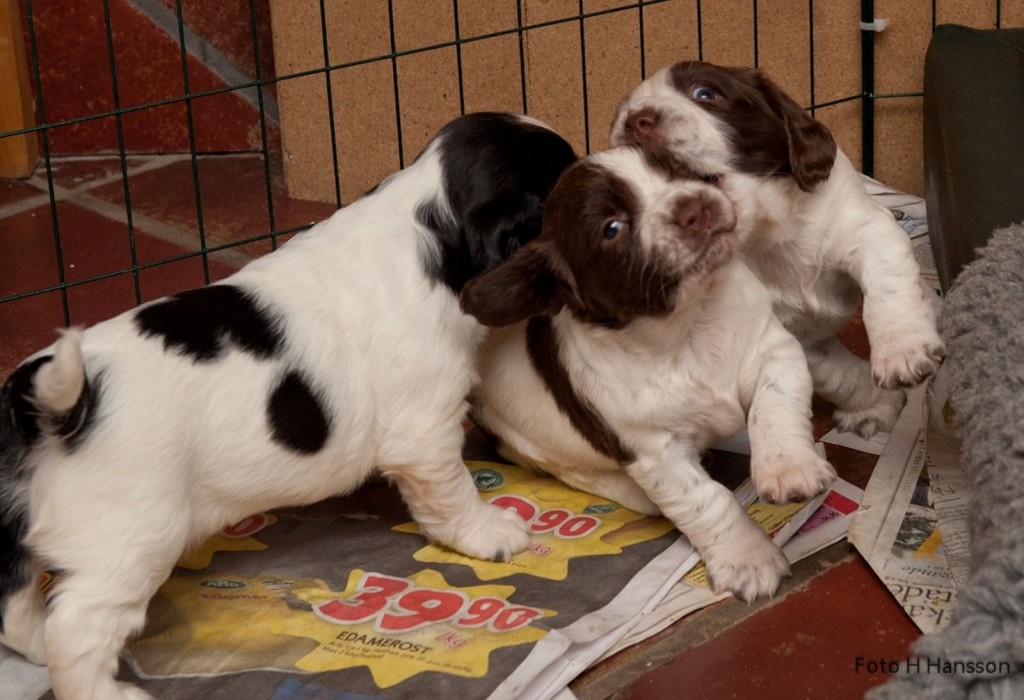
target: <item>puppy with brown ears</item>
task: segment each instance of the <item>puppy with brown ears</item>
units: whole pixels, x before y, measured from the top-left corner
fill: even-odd
[[[474,419],[499,439],[501,453],[515,462],[550,473],[572,486],[607,497],[642,513],[667,515],[702,554],[714,586],[749,600],[773,594],[789,567],[784,556],[749,518],[729,490],[709,477],[700,464],[701,452],[746,425],[750,433],[752,477],[760,495],[771,502],[806,499],[826,489],[835,477],[831,466],[814,451],[810,420],[811,381],[801,346],[773,315],[768,291],[734,254],[749,234],[751,202],[732,202],[718,189],[677,168],[667,167],[635,148],[625,147],[594,154],[566,169],[545,205],[541,237],[518,251],[504,263],[467,284],[461,296],[463,308],[486,325],[495,327],[482,348],[481,381],[472,398]]]
[[[922,282],[910,241],[888,210],[871,200],[850,161],[838,148],[830,132],[758,70],[687,61],[661,70],[637,86],[620,106],[610,137],[613,144],[637,144],[659,157],[685,165],[720,186],[728,195],[752,198],[755,203],[754,230],[740,253],[771,292],[779,319],[804,344],[817,394],[834,404],[837,427],[866,436],[891,429],[906,399],[900,387],[917,384],[934,371],[945,353],[936,329],[936,296]],[[834,335],[856,312],[863,299],[863,320],[871,346],[870,366],[843,347]]]

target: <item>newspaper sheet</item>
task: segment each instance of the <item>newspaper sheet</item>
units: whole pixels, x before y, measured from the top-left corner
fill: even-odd
[[[929,386],[921,386],[909,392],[907,404],[876,466],[865,492],[862,507],[849,531],[849,538],[923,633],[935,632],[943,627],[956,600],[958,586],[966,579],[969,553],[966,526],[966,481],[958,461],[958,449],[950,431],[928,417],[936,414],[928,398]]]
[[[853,514],[858,509],[863,491],[840,478],[828,492],[804,504],[775,506],[754,500],[748,508],[748,513],[762,527],[782,549],[791,563],[801,560],[844,538]],[[714,593],[710,586],[702,563],[692,570],[672,587],[656,608],[638,617],[629,631],[601,657],[606,658],[663,630],[678,620],[712,604],[733,597],[729,592]],[[736,492],[741,499],[752,486],[747,482]]]

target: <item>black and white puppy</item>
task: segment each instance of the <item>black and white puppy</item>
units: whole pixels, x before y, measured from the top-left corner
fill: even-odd
[[[482,502],[461,459],[467,394],[476,378],[475,356],[484,328],[460,310],[458,295],[465,282],[539,234],[542,204],[561,171],[576,159],[570,145],[540,122],[516,115],[481,113],[458,118],[442,129],[415,162],[354,203],[221,282],[152,302],[86,330],[73,330],[17,367],[0,392],[0,593],[3,643],[48,666],[57,698],[83,700],[149,697],[141,690],[113,680],[125,638],[143,625],[148,600],[168,576],[182,552],[229,523],[270,508],[311,502],[353,490],[376,472],[394,481],[425,536],[470,556],[506,560],[529,545],[528,529],[518,516]],[[43,600],[36,583],[42,570],[56,572],[56,582]]]
[[[945,351],[936,330],[936,296],[922,282],[908,237],[885,208],[870,200],[850,160],[838,149],[830,132],[757,70],[719,66],[691,60],[663,69],[642,83],[622,102],[612,128],[612,144],[639,144],[662,157],[679,161],[713,181],[732,197],[738,188],[755,195],[757,207],[754,229],[741,254],[773,294],[776,313],[805,346],[816,392],[836,406],[836,426],[866,436],[891,429],[905,400],[901,387],[918,383],[935,370]],[[863,298],[863,317],[871,347],[870,367],[843,347],[834,335],[857,310]]]
[[[749,234],[749,201],[732,204],[720,190],[684,173],[663,169],[638,148],[622,147],[588,156],[565,171],[546,203],[541,236],[491,271],[469,282],[462,292],[463,308],[494,329],[481,348],[481,380],[472,397],[474,418],[499,440],[501,453],[517,463],[542,470],[577,488],[604,496],[642,513],[667,515],[702,554],[715,588],[730,590],[747,600],[774,593],[788,566],[785,557],[748,516],[728,489],[709,477],[700,464],[702,450],[747,425],[750,437],[752,478],[761,497],[774,502],[806,499],[829,487],[835,471],[815,452],[810,419],[811,380],[800,344],[773,315],[768,291],[734,253]]]

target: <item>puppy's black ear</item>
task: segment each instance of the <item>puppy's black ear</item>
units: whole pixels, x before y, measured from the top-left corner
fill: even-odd
[[[793,176],[801,190],[809,192],[818,184],[828,178],[835,161],[837,146],[833,137],[827,128],[814,118],[766,77],[763,78],[764,93],[768,98],[776,112],[784,121],[788,138],[790,167]]]
[[[534,316],[555,314],[562,306],[559,297],[560,281],[551,263],[551,254],[546,245],[535,240],[517,251],[505,261],[492,269],[468,281],[460,293],[460,303],[464,312],[473,316],[484,325],[491,327],[507,326]]]

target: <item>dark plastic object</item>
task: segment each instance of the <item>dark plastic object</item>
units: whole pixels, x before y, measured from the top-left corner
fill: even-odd
[[[1024,29],[979,30],[957,25],[940,25],[933,34],[926,54],[924,84],[924,160],[929,231],[942,288],[947,291],[964,265],[974,259],[976,249],[984,245],[995,229],[1024,221]]]

